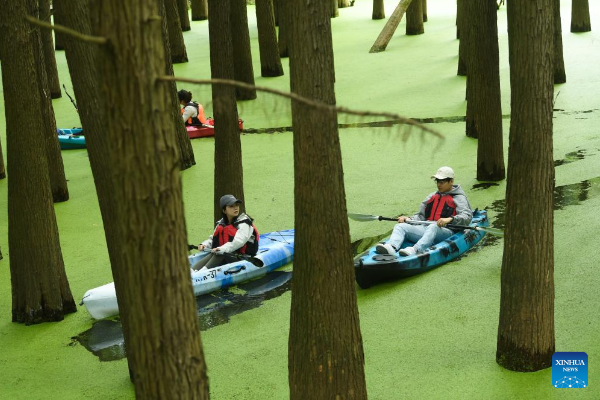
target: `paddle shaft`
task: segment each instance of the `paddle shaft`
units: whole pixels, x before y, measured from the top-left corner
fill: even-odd
[[[264,265],[257,265],[257,262],[263,264],[262,260],[259,259],[252,256],[238,253],[222,252],[219,254],[230,256],[239,259],[247,260],[248,261],[255,265],[262,267]],[[194,249],[198,250],[198,246],[194,245],[188,244],[188,250],[190,250]],[[202,250],[205,252],[209,252],[211,251]]]

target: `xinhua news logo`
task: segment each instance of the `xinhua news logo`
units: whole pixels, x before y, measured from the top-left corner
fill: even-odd
[[[552,385],[556,388],[584,388],[588,386],[588,355],[584,352],[556,352],[553,354],[552,379]]]

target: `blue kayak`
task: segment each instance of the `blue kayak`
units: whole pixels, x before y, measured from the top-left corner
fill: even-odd
[[[381,282],[405,278],[429,271],[458,257],[476,245],[485,235],[483,231],[471,229],[461,230],[442,242],[434,244],[426,252],[409,256],[379,254],[375,253],[375,246],[369,249],[367,253],[355,259],[355,277],[358,284],[361,288],[365,289]],[[487,227],[489,223],[486,211],[475,210],[470,227]],[[413,246],[412,242],[407,240],[403,243],[402,248]]]
[[[190,272],[194,294],[197,296],[213,292],[226,287],[261,277],[274,270],[293,261],[294,249],[294,229],[260,234],[258,253],[249,260],[243,259],[214,268]],[[109,317],[119,313],[114,283],[111,283],[89,290],[83,296],[82,303],[93,318],[98,319]],[[190,267],[208,255],[207,251],[189,256]]]
[[[80,128],[74,128],[72,129],[57,129],[59,144],[60,142],[61,149],[65,150],[68,149],[79,149],[86,148],[85,138],[83,135],[83,130]]]

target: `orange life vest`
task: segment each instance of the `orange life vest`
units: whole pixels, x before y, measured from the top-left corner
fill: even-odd
[[[203,107],[199,104],[194,102],[191,102],[181,109],[181,113],[184,114],[185,110],[186,107],[191,106],[195,108],[197,112],[197,116],[195,117],[191,117],[186,121],[185,122],[186,126],[194,126],[201,125],[206,123],[206,119],[204,113]]]

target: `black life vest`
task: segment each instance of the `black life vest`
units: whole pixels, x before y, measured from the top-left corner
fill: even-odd
[[[251,238],[244,246],[237,250],[242,254],[247,254],[252,256],[257,255],[259,243],[259,234],[251,218],[247,217],[241,221],[234,221],[229,225],[224,218],[217,222],[217,226],[213,235],[212,248],[217,248],[233,240],[238,229],[239,224],[245,223],[251,226],[253,231]]]
[[[190,117],[185,123],[186,126],[200,126],[204,123],[198,118],[201,116],[199,104],[195,102],[190,102],[183,108],[181,110],[182,115],[185,111],[185,107],[192,106],[196,109],[197,113],[198,114],[194,117]],[[204,117],[203,110],[202,112],[202,117]]]
[[[456,215],[456,206],[453,199],[453,196],[449,194],[443,194],[436,192],[429,200],[426,205],[425,212],[425,216],[427,220],[432,221],[436,221],[441,218],[445,218],[452,217]]]

